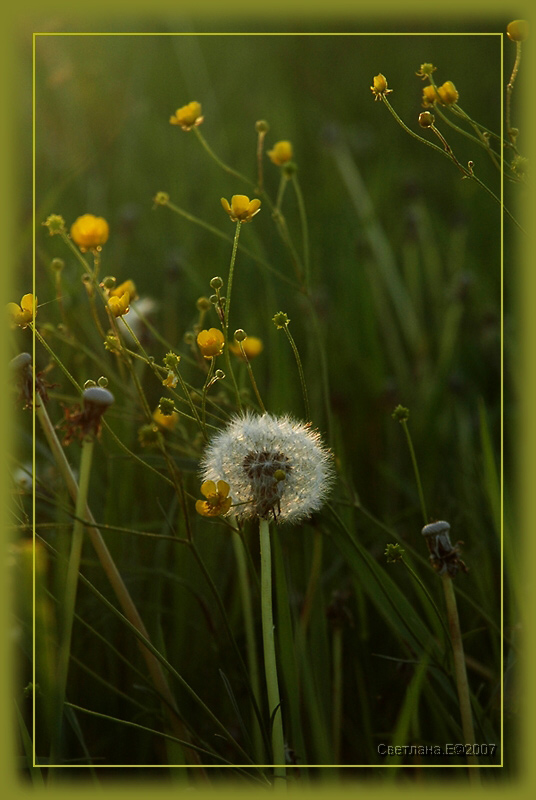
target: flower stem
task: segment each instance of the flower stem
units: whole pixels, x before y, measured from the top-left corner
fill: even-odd
[[[225,305],[225,321],[224,325],[225,343],[224,354],[228,371],[232,379],[237,399],[237,405],[241,411],[241,402],[240,395],[232,367],[229,351],[228,341],[229,321],[231,300],[231,296],[235,262],[242,222],[238,221],[236,225],[228,277]]]
[[[293,351],[297,365],[300,379],[305,409],[305,418],[308,422],[310,419],[310,413],[307,389],[302,364],[297,347],[287,324],[284,324],[284,330]]]
[[[333,741],[334,763],[340,763],[341,730],[342,726],[342,675],[343,653],[343,631],[342,626],[338,625],[333,629],[332,652],[333,657],[332,666],[333,673],[332,690],[332,731]]]
[[[272,755],[274,768],[275,788],[286,789],[285,751],[275,649],[272,597],[271,549],[269,522],[261,517],[259,523],[261,566],[261,597],[264,658],[269,710],[272,728]]]
[[[79,484],[75,507],[75,518],[65,585],[63,608],[63,620],[61,628],[61,640],[59,650],[57,668],[56,705],[56,722],[52,736],[50,763],[56,764],[60,755],[63,712],[65,700],[71,645],[73,623],[78,582],[78,578],[84,535],[84,520],[86,516],[87,499],[94,445],[94,435],[83,440],[82,449]]]
[[[194,131],[200,143],[208,154],[218,165],[221,168],[228,173],[236,177],[245,182],[252,187],[255,188],[254,182],[223,162],[214,152],[205,139],[197,127],[194,127]]]
[[[429,522],[425,503],[423,490],[417,460],[408,426],[406,420],[402,420],[401,423],[405,433],[416,480],[423,519],[425,525]]]
[[[519,69],[521,57],[521,42],[517,41],[516,44],[516,56],[512,72],[506,88],[506,107],[505,112],[506,132],[511,142],[515,144],[516,136],[511,127],[511,97],[514,87],[515,80],[517,76]]]
[[[149,635],[128,590],[100,532],[96,526],[95,520],[87,504],[83,515],[88,521],[88,535],[101,564],[128,622],[150,643]],[[173,696],[160,663],[151,651],[138,641],[139,647],[156,690],[162,699],[170,718],[171,725],[175,733],[182,738],[190,738],[180,719]],[[77,504],[78,486],[43,402],[39,401],[36,405],[36,413],[59,470],[73,501]],[[187,752],[187,759],[199,764],[201,759],[195,754],[191,755]]]
[[[243,342],[241,340],[239,343],[239,347],[247,368],[249,377],[258,403],[261,410],[262,414],[266,414],[266,409],[263,402],[258,389],[257,385],[250,362],[243,346]]]
[[[294,173],[292,180],[297,199],[302,231],[302,244],[303,254],[304,276],[305,287],[308,292],[310,288],[310,260],[309,237],[307,215],[302,192],[296,175]]]
[[[244,621],[248,669],[253,693],[259,707],[261,705],[260,684],[257,647],[256,642],[252,606],[251,591],[249,582],[245,551],[246,545],[239,531],[235,532],[232,536],[236,560]],[[255,751],[259,764],[264,762],[264,750],[262,734],[254,707],[252,709],[253,738]]]
[[[469,691],[463,645],[456,600],[452,578],[447,572],[442,577],[451,641],[453,649],[455,671],[464,741],[470,744],[476,742],[475,738]],[[469,769],[469,775],[471,782],[480,783],[479,771],[475,769]],[[467,757],[469,765],[478,765],[478,759],[475,755],[471,755]]]

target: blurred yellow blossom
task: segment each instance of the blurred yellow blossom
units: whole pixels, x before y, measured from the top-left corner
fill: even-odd
[[[153,413],[153,420],[162,428],[169,430],[173,430],[176,426],[179,419],[179,413],[176,411],[174,411],[170,414],[163,414],[161,410],[157,407]]]
[[[131,279],[127,279],[122,283],[118,286],[114,288],[109,291],[109,297],[122,297],[128,291],[130,301],[136,300],[137,296],[137,291],[135,283]]]
[[[293,150],[292,145],[289,141],[283,140],[275,143],[273,148],[267,151],[268,156],[274,164],[280,166],[291,160],[293,156]]]
[[[203,122],[204,118],[201,114],[201,105],[198,101],[193,101],[188,104],[178,109],[173,116],[170,117],[170,124],[180,126],[182,129],[187,131],[199,125]]]
[[[447,81],[441,85],[443,86],[438,87],[437,92],[439,96],[439,102],[443,105],[453,105],[458,101],[459,95],[452,81]]]
[[[253,336],[248,336],[242,341],[242,345],[245,355],[249,361],[259,355],[263,349],[263,343],[260,338]],[[243,359],[243,356],[240,347],[237,343],[231,343],[229,346],[230,351],[235,355]]]
[[[107,222],[104,218],[95,216],[91,214],[84,214],[76,219],[72,225],[70,231],[71,239],[78,245],[82,251],[98,248],[108,240],[109,234],[109,226]]]
[[[422,105],[426,108],[431,107],[439,98],[438,93],[436,89],[433,85],[429,85],[423,88]]]

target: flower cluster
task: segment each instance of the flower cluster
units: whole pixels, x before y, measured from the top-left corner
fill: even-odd
[[[322,443],[320,434],[307,425],[294,420],[288,416],[279,417],[268,414],[260,416],[247,413],[233,419],[226,428],[216,434],[207,447],[202,462],[202,477],[204,481],[224,481],[229,485],[237,507],[237,516],[245,518],[252,517],[272,518],[279,522],[299,522],[321,508],[331,486],[333,475],[330,452]]]

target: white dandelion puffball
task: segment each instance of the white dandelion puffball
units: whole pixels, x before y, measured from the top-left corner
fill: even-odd
[[[201,463],[203,481],[223,480],[229,484],[231,495],[236,506],[231,512],[242,518],[253,517],[272,518],[279,522],[295,522],[305,519],[322,506],[333,481],[332,454],[323,444],[320,435],[308,425],[294,420],[290,416],[277,417],[266,413],[261,416],[247,413],[232,420],[227,427],[214,436],[208,445]]]

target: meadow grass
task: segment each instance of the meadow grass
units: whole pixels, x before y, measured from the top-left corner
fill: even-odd
[[[393,93],[383,98],[420,138],[428,133],[418,125],[423,85],[414,73],[427,58],[457,87],[463,109],[489,130],[500,130],[500,59],[494,37],[461,37],[453,49],[448,37],[91,37],[43,37],[37,40],[36,291],[39,311],[31,326],[13,333],[13,354],[31,349],[31,330],[36,327],[36,370],[48,385],[49,438],[36,426],[35,474],[31,475],[31,413],[18,409],[14,415],[19,447],[14,457],[13,564],[19,596],[16,615],[19,680],[17,719],[27,772],[37,784],[69,778],[106,783],[107,767],[162,766],[180,782],[229,781],[269,786],[274,779],[272,740],[281,724],[287,767],[274,772],[289,785],[358,776],[365,765],[377,780],[411,783],[422,766],[420,781],[467,782],[466,755],[439,755],[433,748],[464,742],[442,580],[432,568],[421,528],[424,521],[448,520],[468,569],[453,580],[465,653],[472,715],[482,780],[492,784],[500,778],[501,749],[503,657],[515,663],[518,612],[515,589],[516,555],[509,546],[504,564],[508,588],[504,635],[501,630],[501,209],[479,183],[500,196],[499,172],[477,129],[445,126],[441,107],[435,121],[462,164],[473,161],[478,181],[463,178],[455,164],[407,135],[370,91],[373,76],[383,72]],[[310,420],[332,452],[334,483],[323,509],[298,524],[260,524],[270,543],[275,646],[267,683],[277,674],[281,705],[268,707],[261,608],[266,609],[266,574],[261,575],[258,520],[206,513],[211,502],[227,513],[226,495],[201,492],[200,463],[207,444],[240,409]],[[115,396],[94,443],[90,472],[82,466],[72,418],[84,386],[99,383]],[[73,221],[88,212],[108,220],[110,235],[98,250],[82,252],[68,232]],[[219,201],[234,194],[261,199],[260,211],[245,223],[231,221]],[[76,590],[65,586],[73,528],[85,531]],[[168,123],[176,109],[194,100],[202,104],[203,122],[189,131]],[[32,484],[35,495],[35,663],[33,659],[31,584]],[[130,311],[110,308],[110,290],[132,280],[139,298],[126,297]],[[293,159],[278,166],[265,156],[276,141],[292,141]],[[57,686],[57,660],[62,641],[70,656],[64,696]],[[229,352],[236,328],[262,340],[262,351],[248,354],[246,339]],[[399,404],[408,408],[412,450],[392,413]],[[53,448],[62,447],[73,470],[68,478]],[[78,495],[79,467],[88,481],[87,504]],[[507,253],[518,234],[505,215]],[[345,76],[333,74],[339,53],[344,52]],[[213,328],[219,336],[198,344],[197,335]],[[385,558],[398,543],[404,558]],[[67,430],[75,441],[56,446]]]

